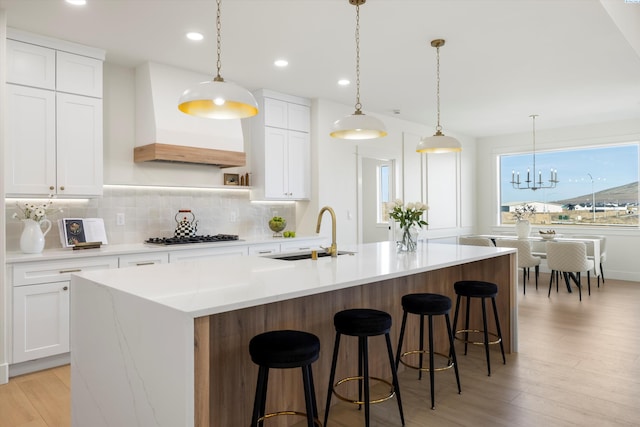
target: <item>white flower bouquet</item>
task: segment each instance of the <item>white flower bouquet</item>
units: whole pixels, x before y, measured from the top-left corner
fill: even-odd
[[[24,219],[31,219],[39,223],[49,215],[55,213],[62,212],[62,209],[54,208],[52,203],[54,202],[50,201],[42,204],[24,203],[15,203],[18,211],[12,215],[12,218],[21,220]]]

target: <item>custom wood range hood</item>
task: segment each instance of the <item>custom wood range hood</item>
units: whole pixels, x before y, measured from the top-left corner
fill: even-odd
[[[242,126],[239,119],[227,120],[215,120],[189,116],[179,111],[177,107],[178,99],[184,90],[195,83],[212,79],[212,77],[160,64],[146,63],[136,68],[136,146],[134,150],[134,162],[161,161],[215,165],[222,168],[244,166],[246,162]]]
[[[205,164],[218,166],[222,168],[242,166],[246,165],[246,154],[241,152],[182,146],[167,144],[154,143],[148,145],[134,148],[134,162],[159,161],[179,162],[186,163]]]

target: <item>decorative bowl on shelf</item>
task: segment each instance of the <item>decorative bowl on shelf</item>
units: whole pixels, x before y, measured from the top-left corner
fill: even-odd
[[[539,231],[539,233],[542,239],[545,240],[552,240],[558,237],[561,237],[561,235],[556,233],[554,230],[548,230],[546,231]]]
[[[281,233],[286,227],[286,221],[284,218],[276,216],[270,219],[268,224],[270,229],[274,232],[273,237],[282,237],[282,233]]]

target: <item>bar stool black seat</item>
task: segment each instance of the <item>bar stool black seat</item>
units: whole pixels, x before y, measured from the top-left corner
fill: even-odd
[[[383,311],[372,309],[347,309],[334,314],[334,324],[336,331],[336,335],[325,410],[324,426],[327,426],[332,394],[342,400],[356,404],[360,407],[364,404],[365,412],[365,426],[370,427],[370,404],[383,402],[396,395],[402,425],[404,425],[404,419],[399,386],[393,355],[389,333],[392,323],[391,315]],[[334,384],[341,335],[354,336],[358,337],[358,375],[342,379]],[[393,379],[391,383],[383,379],[369,376],[368,337],[385,335],[386,344],[391,372]],[[371,401],[369,383],[371,379],[384,383],[390,386],[389,395]],[[357,399],[350,399],[339,394],[335,389],[346,382],[355,380],[359,383]],[[362,395],[364,389],[364,401]]]
[[[292,330],[279,330],[262,333],[252,338],[249,344],[249,350],[252,361],[259,366],[259,370],[251,424],[252,427],[262,426],[264,419],[282,415],[295,415],[306,416],[308,427],[320,426],[317,408],[311,365],[319,357],[320,345],[319,338],[310,333]],[[306,412],[301,412],[288,410],[265,414],[265,410],[269,369],[273,368],[280,369],[295,368],[301,368],[305,398]]]
[[[498,292],[498,288],[496,284],[488,282],[467,280],[465,281],[459,281],[454,284],[454,290],[457,295],[457,299],[453,326],[455,338],[461,340],[465,343],[465,356],[467,353],[467,347],[469,343],[477,345],[484,345],[486,356],[488,375],[491,376],[491,371],[489,349],[489,345],[496,344],[500,344],[503,362],[506,365],[506,361],[496,303],[495,298]],[[471,298],[477,298],[481,299],[483,326],[483,330],[469,329],[470,309],[470,302]],[[488,332],[486,309],[485,301],[489,297],[491,300],[495,319],[496,333]],[[466,297],[466,311],[465,328],[461,330],[457,330],[458,315],[462,296]],[[483,333],[483,342],[469,341],[469,333]],[[497,339],[489,342],[489,335]],[[464,338],[457,337],[460,334],[464,334]]]
[[[460,381],[449,313],[453,304],[450,298],[443,295],[428,293],[416,293],[402,296],[403,318],[396,356],[396,370],[400,363],[408,367],[419,370],[419,379],[421,379],[423,371],[428,371],[430,376],[431,408],[435,409],[434,375],[435,371],[442,371],[453,367],[455,374],[459,393],[461,393]],[[408,313],[420,315],[420,323],[419,350],[412,350],[402,353],[402,348]],[[449,347],[449,354],[434,351],[433,334],[433,316],[444,315],[446,324]],[[428,317],[428,349],[425,351],[424,340],[424,316]],[[411,364],[402,359],[413,354],[419,354],[419,362],[417,366]],[[435,355],[447,358],[446,366],[436,368],[434,360]],[[423,368],[423,357],[426,352],[429,356],[429,368]]]

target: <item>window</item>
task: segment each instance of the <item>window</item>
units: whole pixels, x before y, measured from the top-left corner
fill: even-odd
[[[585,148],[535,153],[536,171],[530,171],[531,177],[537,181],[541,176],[543,183],[543,187],[547,186],[553,170],[557,170],[557,185],[553,188],[541,188],[534,191],[530,189],[515,189],[511,182],[518,179],[518,172],[522,183],[525,179],[527,172],[533,165],[533,154],[499,155],[500,185],[500,224],[511,224],[515,222],[512,215],[514,209],[526,203],[534,206],[537,212],[529,218],[532,224],[546,224],[616,226],[639,226],[638,207],[639,144],[628,144],[593,148]]]

